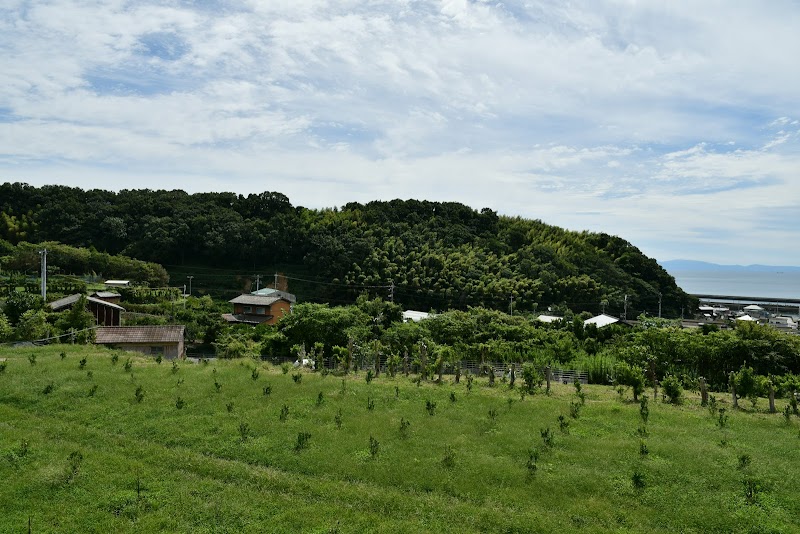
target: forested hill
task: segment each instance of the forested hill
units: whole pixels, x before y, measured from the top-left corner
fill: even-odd
[[[508,310],[513,296],[514,310],[531,311],[565,306],[575,310],[621,314],[627,294],[629,319],[644,310],[656,314],[661,293],[664,316],[675,316],[693,303],[664,269],[625,240],[601,233],[567,231],[538,221],[502,216],[489,209],[477,211],[465,205],[412,200],[347,204],[340,209],[315,210],[292,206],[286,195],[270,192],[245,196],[228,193],[188,194],[182,191],[125,190],[118,193],[57,186],[36,187],[17,183],[0,185],[0,238],[11,243],[56,241],[173,266],[210,266],[269,273],[274,269],[322,282],[313,288],[314,300],[352,301],[355,294],[366,291],[386,297],[391,290],[383,286],[394,284],[394,298],[406,308],[439,309],[480,305]]]

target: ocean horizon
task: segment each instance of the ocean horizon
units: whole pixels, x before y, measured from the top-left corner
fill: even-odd
[[[765,272],[755,271],[704,270],[676,270],[667,272],[675,278],[678,286],[688,293],[693,294],[724,295],[752,297],[766,300],[770,298],[789,299],[800,299],[800,272],[778,271]]]

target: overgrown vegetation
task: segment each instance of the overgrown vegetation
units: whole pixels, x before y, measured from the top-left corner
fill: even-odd
[[[0,473],[1,531],[25,531],[30,516],[34,531],[202,531],[206,530],[339,531],[574,531],[577,526],[593,532],[642,531],[793,531],[799,529],[800,506],[793,483],[800,474],[800,462],[796,462],[798,418],[792,414],[788,426],[782,412],[792,404],[779,399],[776,414],[731,409],[730,395],[716,397],[714,420],[695,392],[684,389],[681,405],[642,401],[653,392],[649,387],[637,403],[619,401],[612,387],[553,383],[550,395],[536,394],[519,403],[517,391],[488,385],[488,377],[474,377],[471,392],[446,374],[441,385],[383,373],[367,385],[362,377],[345,377],[346,387],[317,373],[306,373],[300,384],[274,366],[261,364],[259,381],[238,362],[217,361],[214,366],[182,364],[180,386],[170,369],[145,358],[132,356],[134,379],[107,363],[111,353],[100,349],[74,347],[62,361],[59,346],[35,349],[0,349],[8,369],[0,377]],[[74,362],[85,358],[98,388],[90,398],[86,374]],[[499,414],[490,429],[481,422],[492,408]],[[634,432],[637,421],[649,428],[647,440]],[[226,385],[217,396],[209,386],[215,378]],[[722,409],[728,421],[721,430],[714,422]],[[580,418],[558,418],[576,405]],[[426,401],[437,405],[435,418],[424,409]],[[139,388],[147,394],[139,404],[132,392]],[[367,398],[376,400],[373,411],[363,410]],[[564,422],[569,422],[569,432],[552,432]],[[35,367],[27,363],[31,350],[37,355]],[[262,393],[266,381],[273,388],[268,398]],[[460,394],[456,403],[448,401],[452,391]],[[228,414],[226,405],[235,403],[236,411]],[[51,383],[55,386],[46,396],[41,393]],[[326,401],[317,406],[320,391]]]

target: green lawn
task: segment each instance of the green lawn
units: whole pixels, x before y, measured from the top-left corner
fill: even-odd
[[[522,399],[518,390],[476,378],[471,392],[462,384],[412,383],[411,379],[383,377],[367,385],[364,372],[345,378],[304,372],[299,383],[279,368],[251,361],[221,361],[204,364],[161,362],[124,353],[68,345],[40,348],[0,349],[6,365],[0,379],[0,532],[27,532],[29,517],[33,532],[569,532],[800,532],[800,435],[796,416],[788,425],[782,414],[729,410],[725,428],[691,395],[681,407],[651,401],[647,437],[640,437],[639,404],[620,400],[610,387],[584,386],[585,402],[577,419],[570,417],[570,404],[578,402],[573,385],[554,385],[551,396],[540,393]],[[540,432],[549,427],[554,439],[551,447],[545,446]],[[529,468],[531,449],[539,453],[535,471]],[[304,448],[296,450],[302,433],[310,434]],[[570,424],[566,432],[559,429],[559,414]],[[728,395],[718,394],[720,406],[727,407]],[[370,452],[370,436],[378,444],[375,456]],[[436,404],[433,416],[426,409],[426,400]],[[405,433],[401,432],[401,419],[410,422]],[[639,453],[642,441],[650,453]],[[635,488],[634,472],[643,485]],[[284,405],[289,415],[280,421]]]

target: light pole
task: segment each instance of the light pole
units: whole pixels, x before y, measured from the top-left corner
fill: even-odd
[[[192,291],[192,279],[195,277],[192,275],[187,276],[187,277],[189,280],[189,294],[191,297]]]

